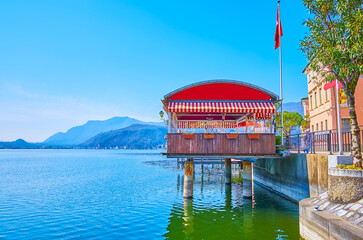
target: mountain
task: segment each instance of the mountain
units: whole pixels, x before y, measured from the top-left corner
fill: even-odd
[[[117,148],[138,149],[148,149],[164,147],[166,143],[166,141],[164,137],[167,133],[167,127],[158,126],[147,124],[134,124],[130,126],[119,130],[114,130],[96,135],[82,144],[81,145],[82,147],[93,148],[112,148],[119,147]]]
[[[43,143],[49,146],[56,146],[54,145],[60,146],[65,145],[72,146],[80,144],[95,136],[100,133],[123,128],[127,127],[133,124],[150,124],[155,125],[162,126],[162,123],[151,123],[143,122],[139,120],[133,118],[125,117],[114,117],[107,120],[92,120],[83,125],[74,127],[70,129],[65,133],[59,132],[46,139]]]
[[[283,104],[283,111],[293,112],[297,112],[301,114],[303,116],[304,116],[304,112],[303,107],[301,103],[302,102],[288,102]]]
[[[35,148],[39,148],[43,145],[42,144],[36,143],[29,143],[22,139],[18,139],[18,140],[10,142],[0,142],[0,149],[5,149],[3,148],[12,149],[26,149]]]

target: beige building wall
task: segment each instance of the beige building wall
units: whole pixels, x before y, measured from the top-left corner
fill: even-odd
[[[306,109],[305,112],[308,112],[310,117],[310,131],[314,132],[319,131],[325,131],[333,129],[337,129],[335,87],[333,87],[327,90],[324,90],[324,85],[327,83],[320,78],[319,78],[315,72],[308,69],[303,72],[307,75],[308,93],[308,103],[304,103],[302,100],[303,105]],[[358,125],[363,125],[363,75],[361,75],[358,83],[355,95],[356,101],[356,109],[358,121]],[[341,124],[342,128],[350,128],[350,124],[349,120],[350,118],[347,103],[341,104],[340,105]]]

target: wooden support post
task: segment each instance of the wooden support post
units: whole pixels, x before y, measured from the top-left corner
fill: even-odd
[[[246,198],[252,198],[253,184],[253,173],[252,175],[253,167],[252,162],[243,161],[243,197]]]
[[[255,133],[256,123],[256,113],[254,113],[253,117],[254,115],[254,122],[253,133]]]
[[[252,180],[252,162],[244,161],[243,164],[243,179],[250,180]]]
[[[189,158],[185,161],[185,165],[184,182],[184,188],[183,197],[187,199],[189,199],[193,198],[193,177],[194,163],[193,158]]]
[[[168,133],[171,133],[171,123],[172,121],[171,114],[169,111],[168,116]]]
[[[173,114],[174,118],[174,125],[175,131],[173,131],[177,133],[178,131],[178,119],[176,113]]]
[[[225,158],[225,166],[224,170],[225,180],[225,184],[231,184],[231,158]]]
[[[246,127],[246,133],[248,133],[248,117],[246,114],[246,119],[245,120],[246,124],[245,129]]]

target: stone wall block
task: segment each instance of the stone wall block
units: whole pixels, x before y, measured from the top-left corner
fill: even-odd
[[[329,201],[334,203],[338,203],[345,204],[354,202],[358,201],[363,198],[363,170],[347,170],[334,168],[330,168],[328,174],[329,172],[328,178],[329,188],[328,193]]]

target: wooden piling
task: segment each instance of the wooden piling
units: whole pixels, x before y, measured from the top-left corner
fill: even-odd
[[[253,168],[252,162],[243,161],[243,197],[246,198],[252,198],[253,186],[253,181],[252,166]]]
[[[184,189],[183,196],[184,198],[189,199],[193,198],[193,183],[194,167],[194,163],[193,158],[190,158],[185,161],[185,165],[184,182]]]

